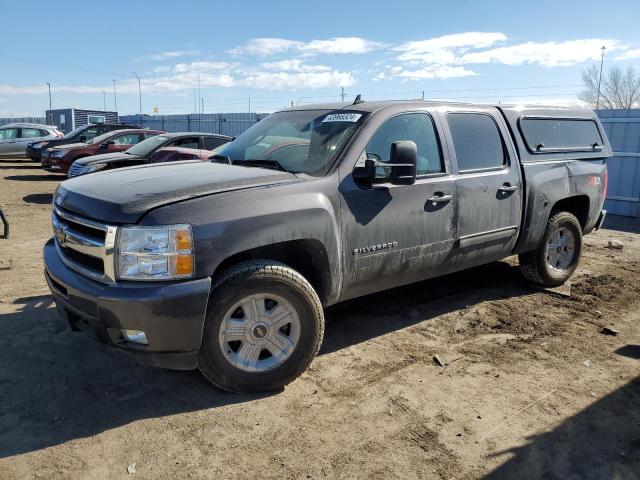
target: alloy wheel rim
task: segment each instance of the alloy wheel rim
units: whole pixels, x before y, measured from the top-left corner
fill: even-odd
[[[560,227],[552,232],[549,238],[546,249],[546,261],[548,266],[552,269],[558,272],[562,272],[568,269],[571,265],[575,256],[576,239],[572,231],[565,227]]]
[[[228,309],[223,318],[219,332],[219,343],[226,360],[238,369],[249,372],[262,372],[270,370],[279,366],[289,358],[298,344],[301,328],[300,319],[296,311],[290,303],[279,295],[271,294],[253,294],[243,298]]]

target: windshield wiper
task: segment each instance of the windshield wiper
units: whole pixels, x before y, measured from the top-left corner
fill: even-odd
[[[228,164],[232,164],[232,162],[228,156],[219,154],[216,154],[210,157],[209,156],[209,160],[218,163]]]
[[[263,159],[256,159],[252,160],[235,160],[230,163],[236,165],[240,165],[252,167],[269,168],[285,172],[288,172],[288,170],[282,166],[279,162],[275,160]]]

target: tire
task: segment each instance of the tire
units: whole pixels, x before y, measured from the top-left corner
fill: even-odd
[[[581,255],[583,240],[582,229],[578,220],[572,213],[562,211],[552,215],[549,220],[541,242],[536,250],[519,255],[520,268],[523,275],[530,282],[546,287],[556,287],[565,283],[573,274],[578,266]],[[569,241],[573,236],[573,251],[571,255],[567,246],[572,243]],[[563,241],[568,242],[563,245]],[[556,242],[558,238],[562,239]]]
[[[198,356],[198,368],[209,381],[221,389],[237,393],[253,393],[277,390],[291,382],[304,372],[318,353],[324,334],[324,316],[321,303],[314,289],[302,275],[286,265],[271,260],[253,260],[237,264],[222,275],[214,284],[207,311],[201,347]]]

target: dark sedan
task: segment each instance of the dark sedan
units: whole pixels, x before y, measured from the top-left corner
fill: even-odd
[[[136,145],[123,152],[115,153],[107,153],[81,159],[76,161],[69,172],[69,178],[99,171],[144,164],[183,160],[208,158],[210,151],[232,140],[229,136],[217,134],[190,132],[182,132],[180,133],[167,133],[155,136]]]
[[[56,173],[67,173],[75,160],[82,158],[105,153],[115,153],[127,150],[137,144],[164,132],[156,130],[136,129],[129,129],[125,130],[116,130],[96,137],[86,143],[80,143],[65,145],[48,149],[44,153],[42,159],[42,166],[44,170]]]
[[[42,155],[47,149],[62,145],[66,145],[76,143],[84,143],[89,141],[95,137],[115,130],[141,128],[141,126],[136,124],[92,124],[79,127],[66,134],[61,138],[52,140],[46,139],[43,141],[33,141],[26,146],[26,156],[39,163],[42,159]]]

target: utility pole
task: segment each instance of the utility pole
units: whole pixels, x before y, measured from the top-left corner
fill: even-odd
[[[141,81],[140,77],[136,72],[132,72],[132,74],[136,77],[138,81],[139,91],[139,119],[141,125],[142,119],[142,112],[141,93]]]
[[[118,108],[117,107],[117,100],[116,87],[116,83],[115,79],[111,81],[113,82],[114,103],[114,108],[117,113]]]
[[[51,84],[48,82],[45,83],[48,85],[49,105],[49,110],[52,110],[52,105],[51,88]]]
[[[424,93],[426,92],[422,91],[422,101],[424,101],[425,96]]]
[[[602,76],[603,64],[604,56],[606,48],[605,46],[602,46],[601,49],[602,52],[601,57],[600,73],[599,74],[598,89],[597,96],[596,109],[597,111],[599,107],[599,103],[601,88],[601,80]]]
[[[249,96],[248,111],[249,115],[251,112],[251,96]]]
[[[341,87],[341,98],[343,103],[345,100],[345,95],[346,95],[344,87]]]
[[[106,111],[106,93],[103,89],[102,94],[103,92],[103,111]]]

